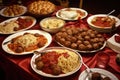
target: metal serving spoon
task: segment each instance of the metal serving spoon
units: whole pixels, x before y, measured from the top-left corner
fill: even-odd
[[[110,11],[107,15],[108,16],[116,11],[114,10]]]
[[[86,80],[87,76],[88,78],[88,80],[91,80],[92,75],[93,71],[83,62],[81,63],[86,67],[87,75],[85,79]]]

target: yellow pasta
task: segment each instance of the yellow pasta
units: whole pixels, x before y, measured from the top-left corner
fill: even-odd
[[[66,50],[69,55],[68,59],[67,57],[66,59],[63,55],[58,58],[58,64],[62,69],[63,72],[66,73],[70,72],[77,68],[79,64],[79,56],[73,52]]]

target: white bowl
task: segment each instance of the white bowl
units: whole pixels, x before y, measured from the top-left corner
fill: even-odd
[[[120,19],[114,16],[110,15],[109,16],[110,18],[114,18],[116,22],[115,25],[114,25],[110,27],[103,27],[97,26],[91,23],[92,20],[96,17],[104,17],[108,15],[106,14],[98,14],[90,16],[87,20],[87,24],[88,23],[90,28],[99,32],[110,32],[116,29],[120,24]]]
[[[65,20],[71,21],[72,19],[72,21],[77,20],[78,20],[79,16],[81,20],[82,19],[86,17],[87,17],[88,14],[86,10],[78,8],[62,8],[64,9],[60,9],[56,14],[57,17],[62,19]],[[84,13],[84,15],[81,15],[80,12]]]
[[[44,18],[44,19],[40,21],[40,25],[43,30],[51,33],[55,33],[59,31],[65,24],[65,21],[56,17],[47,17],[49,18]]]
[[[31,64],[30,62],[31,67],[37,74],[47,77],[56,78],[68,76],[73,74],[79,70],[82,66],[82,56],[77,52],[71,49],[66,48],[62,47],[50,47],[45,49],[39,52],[42,53],[40,54],[34,54],[32,58],[31,59]],[[35,59],[40,56],[41,56],[41,54],[44,54],[46,52],[52,52],[50,51],[55,51],[64,53],[65,52],[69,53],[73,53],[72,56],[75,52],[76,55],[78,55],[78,62],[77,60],[78,64],[77,67],[72,70],[72,71],[62,74],[57,75],[49,74],[37,69],[35,63]],[[70,60],[70,59],[71,58],[67,59]],[[65,61],[66,63],[66,60]],[[71,63],[71,62],[70,61],[70,63]],[[70,65],[69,64],[69,66],[70,66]]]

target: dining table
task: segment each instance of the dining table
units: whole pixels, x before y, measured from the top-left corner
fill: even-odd
[[[78,71],[71,75],[65,77],[55,78],[45,77],[40,75],[33,71],[33,70],[30,65],[30,62],[33,55],[33,52],[32,54],[24,55],[12,55],[5,52],[2,48],[2,43],[6,37],[7,37],[11,34],[0,34],[0,66],[5,72],[5,79],[8,80],[78,80],[80,75],[86,68],[83,64],[80,69]],[[110,61],[108,63],[108,67],[104,69],[112,73],[113,74],[120,80],[120,64],[119,66],[116,62],[116,55],[119,54],[115,52],[110,48],[106,46],[105,47],[105,48],[97,52],[91,53],[79,53],[82,57],[84,63],[90,68],[97,68],[96,66],[97,60],[96,62],[97,58],[96,60],[97,56],[97,54],[102,51],[106,53],[110,56]],[[75,21],[66,21],[66,25],[64,27],[71,25],[76,25],[76,26],[81,28],[85,28],[85,27],[90,29],[90,28],[87,22],[87,18],[92,15],[93,15],[93,14],[88,13],[87,17],[83,19],[79,19]],[[110,37],[116,33],[120,34],[120,25],[117,30],[116,28],[116,31],[115,31],[111,33],[101,33],[104,37],[106,40],[110,38]],[[39,18],[35,18],[37,19],[37,23],[32,27],[28,30],[41,30],[39,23],[41,19]],[[47,47],[59,47],[61,46],[57,44],[54,40],[54,38],[53,37],[51,44]],[[55,16],[56,12],[60,9],[62,8],[58,6],[54,13],[51,14],[51,16]],[[8,18],[1,16],[0,17],[0,22],[4,21],[4,20],[8,19]],[[55,35],[50,33],[52,36],[52,37]],[[29,14],[25,14],[23,15],[27,15]]]

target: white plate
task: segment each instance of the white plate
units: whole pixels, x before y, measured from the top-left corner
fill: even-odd
[[[10,33],[6,33],[0,32],[0,34],[11,34],[21,31],[25,30],[30,28],[36,24],[36,19],[34,17],[28,16],[21,16],[19,17],[11,18],[4,21],[0,23],[0,25],[4,25],[4,24],[14,20],[17,20],[19,18],[29,18],[33,20],[33,23],[29,26],[26,28],[16,31]]]
[[[106,45],[106,40],[103,45],[103,46],[98,49],[90,51],[82,51],[75,49],[72,50],[74,50],[81,53],[92,53],[97,52],[103,49]],[[55,40],[60,46],[67,48],[72,49],[63,45],[57,41]]]
[[[74,52],[79,56],[79,61],[80,59],[79,63],[80,62],[79,66],[74,70],[65,74],[55,75],[45,73],[40,70],[37,69],[35,63],[35,59],[42,54],[34,54],[32,58],[31,57],[31,62],[30,63],[31,67],[37,74],[47,77],[56,78],[68,76],[73,74],[79,70],[81,68],[82,64],[82,59],[81,55],[77,52],[73,50],[64,48],[62,47],[48,47],[50,48],[46,48],[46,49],[39,52],[42,52],[53,51],[61,49],[64,50],[68,50]]]
[[[90,22],[94,19],[92,18],[99,17],[104,17],[108,15],[106,14],[95,14],[97,15],[93,15],[89,17],[88,16],[87,23],[89,24],[90,28],[93,28],[91,29],[96,30],[100,32],[110,32],[112,27],[102,27],[96,26]],[[117,28],[120,24],[120,19],[114,16],[110,15],[109,16],[110,18],[114,18],[116,21],[116,22],[115,26],[112,30]]]
[[[26,52],[20,53],[15,53],[11,50],[8,48],[7,44],[11,43],[9,42],[7,41],[10,41],[14,38],[20,35],[23,35],[25,33],[37,33],[42,35],[47,39],[47,43],[42,47],[36,50],[37,51],[38,51],[42,50],[48,46],[49,46],[52,41],[52,36],[48,33],[43,31],[37,30],[26,30],[28,31],[24,31],[16,33],[7,37],[2,43],[2,47],[4,51],[10,54],[15,55],[22,55],[31,54],[35,51]],[[9,43],[3,44],[6,42],[7,42]]]
[[[20,14],[13,16],[8,16],[4,14],[3,15],[3,11],[7,8],[6,7],[2,9],[1,8],[0,15],[1,15],[5,17],[15,17],[20,16],[26,13],[27,12],[27,8],[24,6],[20,5],[20,7],[22,7],[24,11]]]
[[[57,17],[62,19],[65,20],[76,20],[80,17],[78,16],[77,17],[73,19],[66,17],[65,17],[59,14],[62,13],[60,12],[67,10],[65,9],[70,9],[70,11],[80,11],[85,13],[85,15],[83,16],[81,16],[81,19],[85,18],[88,14],[87,11],[83,10],[85,9],[75,8],[64,8],[60,10],[56,13],[56,15]],[[72,15],[71,12],[70,14],[68,10],[68,14],[64,14],[67,15]],[[80,13],[75,12],[78,14]]]
[[[118,80],[118,79],[115,75],[108,71],[103,69],[95,68],[90,68],[93,72],[97,72],[101,74],[102,77],[108,77],[112,80]],[[87,74],[87,70],[84,70],[80,75],[78,79],[79,80],[89,80]]]

